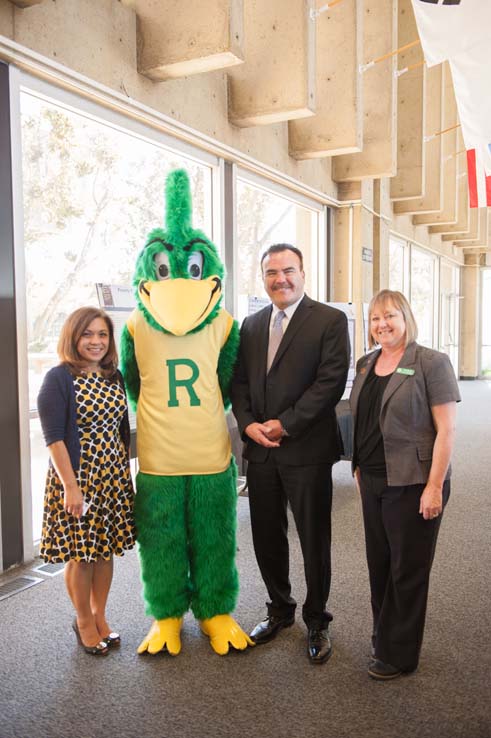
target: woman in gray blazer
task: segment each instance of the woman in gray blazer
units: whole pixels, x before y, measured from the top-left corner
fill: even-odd
[[[460,396],[453,368],[446,354],[416,344],[417,329],[414,317],[406,298],[399,291],[381,290],[369,304],[369,346],[376,349],[359,360],[350,399],[354,431],[353,471],[361,494],[371,592],[373,618],[372,655],[368,671],[372,678],[380,680],[392,679],[417,668],[423,635],[430,572],[443,511],[450,493],[450,460],[454,438],[456,406]]]

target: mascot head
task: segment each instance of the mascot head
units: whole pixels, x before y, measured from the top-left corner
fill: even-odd
[[[134,282],[138,306],[143,312],[148,322],[156,329],[180,336],[200,330],[217,315],[221,298],[224,269],[216,248],[202,232],[192,227],[192,209],[189,179],[186,170],[174,170],[168,176],[166,182],[166,227],[153,229],[148,235],[145,246],[137,260]]]

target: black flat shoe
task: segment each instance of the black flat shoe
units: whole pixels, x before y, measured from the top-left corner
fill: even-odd
[[[373,659],[370,663],[368,670],[368,673],[371,678],[382,681],[394,679],[402,675],[403,671],[397,667],[388,664],[377,659]]]
[[[111,632],[106,636],[102,639],[108,644],[106,645],[110,648],[119,646],[121,642],[121,635],[115,632]]]
[[[310,662],[316,664],[321,664],[327,661],[332,654],[332,645],[327,629],[318,629],[310,628],[308,632],[308,654]]]
[[[284,618],[271,615],[257,625],[255,627],[250,634],[250,638],[257,644],[263,644],[275,638],[279,631],[284,628],[291,627],[294,623],[294,617]]]
[[[82,641],[78,626],[76,618],[72,624],[72,627],[76,635],[79,645],[84,649],[87,654],[97,656],[104,656],[108,654],[109,650],[106,640],[101,640],[96,646],[90,647],[85,645]]]

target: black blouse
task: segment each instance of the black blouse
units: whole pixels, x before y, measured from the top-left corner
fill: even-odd
[[[356,457],[360,470],[374,476],[386,476],[386,465],[382,434],[379,423],[383,394],[392,375],[378,376],[372,368],[365,381],[359,396],[355,435]]]

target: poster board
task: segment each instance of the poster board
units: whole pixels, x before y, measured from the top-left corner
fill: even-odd
[[[103,283],[96,283],[96,287],[97,295],[100,307],[108,314],[113,323],[114,327],[116,347],[119,353],[122,332],[128,318],[136,306],[136,302],[132,286],[120,285],[114,285]],[[136,429],[136,415],[129,406],[129,418],[131,431]]]
[[[248,295],[248,310],[247,315],[249,316],[261,310],[265,307],[268,307],[271,303],[270,299],[265,297],[260,297]]]
[[[346,315],[348,322],[348,332],[350,344],[350,358],[348,374],[345,390],[341,399],[348,399],[355,375],[355,346],[356,324],[356,314],[355,307],[352,303],[328,302],[326,304],[341,311]]]

